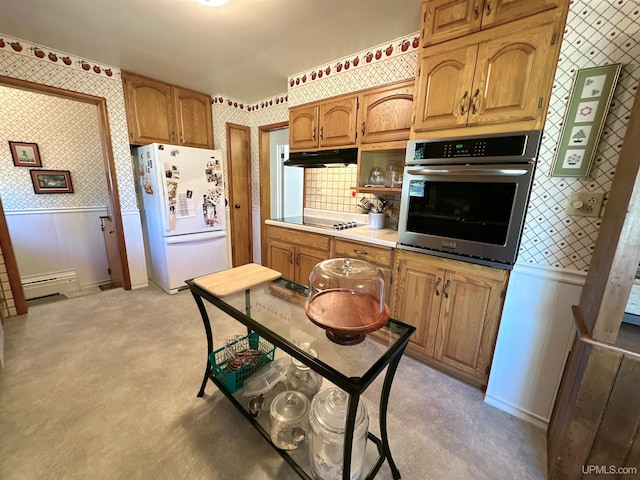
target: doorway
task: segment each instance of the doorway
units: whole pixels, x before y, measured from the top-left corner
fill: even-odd
[[[0,76],[0,85],[21,90],[29,91],[95,105],[97,110],[96,117],[99,141],[98,155],[102,157],[105,172],[109,214],[112,219],[112,228],[117,247],[117,261],[122,272],[122,286],[126,289],[131,289],[131,283],[125,246],[119,196],[107,113],[106,99],[89,95],[7,77]],[[2,242],[3,253],[17,314],[27,313],[27,305],[15,256],[13,249],[5,249],[7,242]],[[2,211],[2,221],[0,221],[0,238],[6,238],[8,245],[11,245],[9,230],[4,213]],[[100,228],[98,223],[95,228]]]
[[[284,162],[289,158],[289,128],[278,130],[271,130],[270,135],[270,174],[271,202],[270,219],[279,218],[298,217],[303,215],[304,177],[304,168],[285,166]]]
[[[288,122],[280,122],[259,127],[259,160],[260,182],[260,222],[261,254],[261,263],[265,265],[267,257],[267,251],[265,228],[265,220],[271,218],[272,207],[271,166],[271,133],[280,130],[289,128]]]
[[[232,255],[232,266],[236,267],[253,262],[251,208],[252,204],[251,199],[251,166],[250,143],[250,127],[241,125],[226,123],[227,143],[227,155],[229,186],[231,247]]]

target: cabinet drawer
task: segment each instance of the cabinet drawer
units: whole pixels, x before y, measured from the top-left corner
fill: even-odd
[[[319,249],[329,252],[330,244],[330,237],[325,235],[301,231],[299,230],[285,228],[268,225],[267,228],[267,236],[269,240],[278,240],[293,244],[305,246],[310,248]]]
[[[361,259],[378,265],[391,267],[392,263],[392,257],[393,249],[375,246],[365,243],[349,241],[336,238],[334,240],[334,257],[345,257]]]

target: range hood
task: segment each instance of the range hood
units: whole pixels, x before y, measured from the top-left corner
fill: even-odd
[[[344,149],[327,150],[308,152],[290,152],[289,159],[284,162],[284,166],[292,166],[308,168],[318,168],[330,166],[345,166],[357,163],[357,158],[358,148],[348,148]]]

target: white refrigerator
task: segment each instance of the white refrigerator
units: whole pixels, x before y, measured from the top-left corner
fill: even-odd
[[[186,285],[185,280],[220,271],[229,268],[228,256],[222,159],[221,151],[162,144],[152,144],[137,148],[141,204],[147,259],[148,277],[167,293],[173,294]]]

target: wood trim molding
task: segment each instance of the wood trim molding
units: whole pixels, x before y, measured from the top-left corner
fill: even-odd
[[[266,266],[267,253],[266,234],[265,221],[270,218],[271,206],[270,197],[271,199],[270,178],[270,132],[288,127],[288,121],[263,126],[259,127],[258,139],[259,141],[259,174],[260,182],[259,186],[260,190],[260,227],[261,249],[261,263]]]
[[[112,140],[109,125],[107,102],[105,98],[60,88],[0,75],[0,85],[8,86],[30,91],[47,94],[96,105],[101,144],[106,174],[107,186],[110,202],[110,208],[115,223],[120,253],[120,257],[123,273],[123,285],[126,290],[131,290],[131,281],[125,242],[124,231],[120,208],[120,202],[115,164],[113,156]],[[6,225],[6,220],[3,213],[0,221]],[[19,283],[19,275],[15,276]],[[8,228],[5,235],[9,235]],[[26,301],[24,313],[26,313]],[[0,231],[0,235],[5,232]],[[18,298],[14,294],[14,299]]]
[[[578,336],[581,341],[605,350],[630,357],[640,361],[640,350],[636,351],[616,345],[600,341],[594,338],[590,335],[586,326],[579,306],[575,305],[571,307]]]
[[[11,241],[4,211],[0,199],[0,246],[8,276],[17,315],[27,314],[28,309],[25,295],[22,287],[20,274]]]

